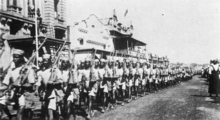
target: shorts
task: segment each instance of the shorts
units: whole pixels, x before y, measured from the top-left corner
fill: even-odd
[[[125,81],[121,83],[122,89],[122,90],[126,90],[126,82]]]
[[[146,78],[141,81],[141,85],[145,85],[146,83]]]
[[[139,79],[137,79],[139,78],[135,79],[134,84],[136,86],[140,85],[139,84]]]
[[[40,101],[38,96],[35,96],[35,92],[31,91],[25,91],[24,94],[21,95],[18,99],[18,104],[19,106],[23,106],[27,109],[34,109],[39,103],[40,105]]]
[[[95,93],[95,91],[97,92],[98,87],[96,81],[85,81],[84,84],[84,92],[86,93],[91,91],[92,89]],[[94,89],[95,89],[96,90],[94,90]]]
[[[5,105],[6,105],[7,99],[5,95],[1,97],[0,98],[0,104]]]
[[[129,80],[128,81],[128,85],[126,86],[130,87],[133,86],[133,80],[131,79]]]

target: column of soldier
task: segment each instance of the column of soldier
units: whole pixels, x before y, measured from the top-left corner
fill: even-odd
[[[146,62],[132,61],[125,58],[112,61],[111,60],[99,59],[92,60],[86,59],[77,63],[73,63],[65,58],[60,59],[60,63],[59,66],[52,66],[52,56],[48,54],[45,54],[38,59],[39,68],[33,66],[29,67],[25,66],[24,51],[19,49],[15,49],[13,55],[13,63],[7,71],[5,75],[1,76],[2,79],[0,84],[1,88],[0,107],[1,113],[5,113],[10,120],[12,116],[7,106],[13,106],[17,110],[16,119],[21,120],[25,117],[32,120],[33,116],[31,110],[35,108],[34,98],[39,99],[41,104],[41,115],[42,119],[47,119],[52,120],[56,118],[69,119],[72,117],[76,118],[76,116],[85,105],[86,107],[87,118],[93,117],[95,109],[100,108],[101,112],[103,113],[119,105],[124,105],[139,97],[173,86],[181,82],[182,74],[180,68],[171,68],[167,66],[160,66],[152,65]],[[30,111],[25,112],[26,108]]]

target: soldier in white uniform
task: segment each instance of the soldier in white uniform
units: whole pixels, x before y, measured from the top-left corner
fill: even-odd
[[[117,105],[117,99],[116,99],[118,94],[117,89],[118,91],[119,82],[118,77],[119,79],[118,68],[119,62],[114,60],[112,64],[113,68],[112,66],[112,80],[111,78],[112,84],[112,108],[116,107]]]
[[[72,66],[70,63],[68,59],[69,58],[63,58],[61,64],[61,77],[63,81],[63,90],[65,94],[63,101],[62,106],[64,106],[62,110],[63,112],[64,117],[67,117],[65,118],[70,119],[71,112],[72,113],[73,113],[74,118],[76,118],[76,110],[79,110],[79,106],[76,105],[77,102],[79,102],[79,86],[78,73],[76,63],[72,63]],[[70,68],[71,67],[73,68]]]
[[[122,68],[123,72],[121,79],[121,83],[122,97],[122,105],[123,107],[124,103],[126,96],[126,91],[127,93],[126,89],[126,85],[128,81],[129,71],[127,67],[127,64],[125,60],[123,64],[123,62],[119,65],[122,67],[124,68]]]
[[[47,118],[47,112],[48,114],[49,120],[53,120],[54,119],[53,112],[54,111],[58,110],[57,109],[58,102],[60,102],[64,96],[64,94],[62,90],[62,85],[63,83],[61,75],[61,71],[59,70],[58,66],[52,66],[51,56],[48,54],[44,54],[43,57],[43,64],[44,68],[38,75],[38,80],[36,85],[38,86],[41,97],[43,113],[46,115],[43,117]],[[60,111],[58,111],[59,113],[59,115],[61,115]]]
[[[141,63],[140,65],[141,73],[141,82],[140,86],[142,86],[140,88],[142,96],[145,96],[146,94],[146,86],[147,80],[147,76],[145,76],[146,71],[147,67],[145,63]],[[145,74],[144,72],[145,69]]]
[[[153,82],[153,70],[151,64],[149,64],[151,63],[147,64],[148,78],[147,83],[147,92],[151,93],[152,92]]]
[[[88,114],[87,118],[89,118],[94,115],[94,108],[93,103],[92,105],[94,99],[96,96],[98,87],[97,86],[98,72],[99,71],[95,69],[95,62],[93,61],[89,61],[88,58],[85,62],[85,70],[83,75],[84,79],[83,81],[84,83],[83,89],[85,94],[84,94],[88,101]]]
[[[160,87],[161,89],[165,89],[165,85],[166,75],[165,71],[166,73],[165,68],[163,65],[160,67],[160,80],[161,78]]]
[[[157,83],[158,84],[157,78],[156,74],[157,76],[157,69],[156,65],[153,65],[153,70],[152,68],[151,72],[153,83],[154,91],[157,91],[158,89]]]
[[[135,70],[131,61],[129,61],[127,65],[129,66],[127,66],[129,71],[127,85],[127,90],[126,88],[128,95],[128,102],[131,102],[132,98],[132,88],[134,80],[134,76]]]
[[[124,99],[125,95],[124,97],[125,91],[125,87],[126,89],[125,85],[125,81],[123,79],[123,72],[124,74],[123,69],[123,60],[121,59],[119,60],[118,71],[118,76],[119,74],[118,83],[119,81],[118,86],[118,97],[119,95],[122,99],[122,104],[121,104],[123,107],[124,103]]]
[[[165,80],[164,83],[165,81],[164,85],[166,89],[168,87],[169,75],[169,71],[167,66],[165,66]]]
[[[135,98],[133,99],[137,99],[138,97],[138,91],[139,81],[143,80],[142,79],[142,73],[143,73],[140,67],[140,65],[137,61],[137,63],[134,63],[134,67],[135,71],[134,76],[134,81],[133,85]]]
[[[162,72],[162,66],[159,66],[157,69],[157,76],[156,74],[158,83],[158,88],[159,90],[162,89],[163,85],[163,82],[161,74]]]
[[[11,67],[8,71],[3,81],[3,84],[7,86],[9,89],[14,91],[13,97],[17,106],[18,106],[17,120],[21,120],[23,116],[24,107],[25,108],[32,108],[34,103],[33,98],[30,98],[30,96],[34,96],[34,91],[33,86],[35,82],[35,79],[36,75],[32,65],[28,66],[25,66],[24,53],[24,51],[19,49],[14,49],[13,56],[13,62]],[[2,104],[7,104],[5,103],[4,103]]]
[[[172,69],[169,65],[168,70],[168,80],[167,85],[169,88],[172,84]]]
[[[105,61],[104,59],[100,59],[99,64],[97,67],[98,72],[98,76],[97,81],[98,81],[97,86],[98,84],[97,99],[98,105],[102,104],[100,105],[102,106],[101,110],[102,108],[101,112],[104,113],[105,111],[104,107],[105,109],[106,97],[107,96],[105,92],[104,94],[104,88],[105,86],[103,84],[103,80],[105,71],[104,67],[105,69]]]

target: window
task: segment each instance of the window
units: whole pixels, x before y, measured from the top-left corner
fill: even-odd
[[[82,45],[84,44],[84,42],[83,38],[78,38],[79,44]]]
[[[54,6],[55,18],[57,18],[57,20],[60,16],[60,9],[61,7],[60,6],[61,0],[54,0]]]
[[[17,4],[17,0],[7,0],[7,5],[12,5],[16,6]]]

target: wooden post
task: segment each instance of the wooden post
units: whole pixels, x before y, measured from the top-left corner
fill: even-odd
[[[36,4],[37,0],[35,0],[35,36],[36,44],[35,42],[36,46],[36,63],[37,69],[39,67],[38,64],[38,56],[39,54],[37,50],[38,50],[38,27],[37,23],[38,25],[37,18],[37,13]]]
[[[70,26],[67,26],[67,41],[70,42]],[[69,61],[71,61],[70,54],[71,56],[71,51],[70,44],[68,44],[68,48],[69,50],[68,51]],[[75,51],[74,50],[74,52],[75,52]],[[72,62],[72,64],[73,64],[73,63]]]

